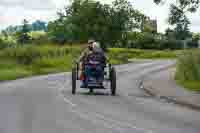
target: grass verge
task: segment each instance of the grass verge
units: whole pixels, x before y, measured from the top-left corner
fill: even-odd
[[[200,50],[198,49],[194,49],[185,51],[178,57],[177,62],[176,73],[175,78],[179,84],[183,86],[189,90],[193,91],[197,91],[200,92],[200,59]]]
[[[200,92],[200,82],[198,81],[183,81],[177,80],[177,83],[185,88],[190,91]]]
[[[1,60],[0,65],[0,81],[7,80],[14,80],[20,78],[26,77],[28,76],[32,76],[32,71],[28,70],[25,66],[21,65],[18,64],[13,61],[3,60]]]
[[[120,59],[128,59],[126,58],[131,59],[131,58],[148,59],[172,59],[177,57],[179,53],[183,52],[180,50],[175,51],[169,50],[162,50],[164,51],[158,50],[147,50],[135,49],[119,48],[114,48],[110,49],[110,51],[109,56],[114,58],[118,57]]]

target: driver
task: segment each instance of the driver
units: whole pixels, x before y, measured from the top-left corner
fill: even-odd
[[[88,56],[93,53],[93,43],[96,41],[92,40],[88,40],[88,47],[82,52],[80,57],[79,58],[79,63],[80,61],[79,67],[80,65],[80,72],[81,70],[80,75],[80,79],[82,82],[82,83],[81,87],[84,88],[85,86],[85,80],[84,69],[84,65],[87,61]]]
[[[88,40],[88,47],[82,52],[80,57],[79,58],[79,62],[80,60],[81,64],[85,62],[89,54],[91,54],[93,51],[93,43],[96,41],[92,40]]]

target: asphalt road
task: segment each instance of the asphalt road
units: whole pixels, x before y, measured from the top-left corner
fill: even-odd
[[[68,73],[44,76],[29,78],[8,82],[0,83],[0,133],[200,133],[200,112],[161,101],[148,96],[139,87],[141,78],[151,72],[161,70],[173,64],[173,61],[152,61],[136,64],[132,64],[117,66],[117,96],[110,96],[110,90],[97,90],[93,95],[87,94],[88,91],[83,89],[79,89],[77,95],[73,96],[71,93],[71,89],[70,74]]]

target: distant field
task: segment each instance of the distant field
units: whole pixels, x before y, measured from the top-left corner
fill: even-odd
[[[85,47],[85,45],[73,45],[72,49],[71,47],[67,45],[63,46],[48,44],[44,45],[34,45],[20,46],[13,48],[8,48],[1,50],[0,51],[0,81],[7,80],[12,80],[20,78],[25,77],[44,74],[55,73],[61,72],[70,71],[73,65],[73,61],[77,59],[81,52]],[[168,51],[146,50],[130,49],[122,48],[111,48],[110,50],[109,48],[109,53],[107,54],[112,64],[124,64],[129,62],[128,59],[137,58],[153,59],[158,58],[176,58],[177,54],[181,51]]]

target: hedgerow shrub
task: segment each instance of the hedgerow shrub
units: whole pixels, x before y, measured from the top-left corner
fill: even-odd
[[[191,49],[193,50],[189,50],[182,53],[179,57],[177,63],[176,78],[177,80],[186,81],[200,81],[200,50],[198,49]]]

